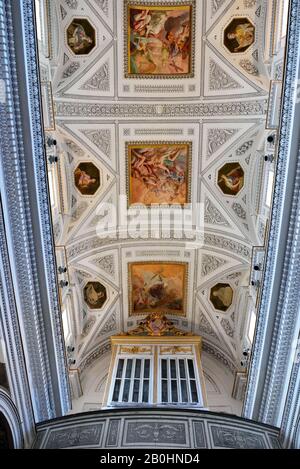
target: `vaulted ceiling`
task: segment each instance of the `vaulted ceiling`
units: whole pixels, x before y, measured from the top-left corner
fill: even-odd
[[[50,61],[40,59],[46,126],[58,141],[59,160],[56,168],[59,209],[53,212],[54,231],[59,265],[67,265],[68,271],[64,278],[69,279],[69,287],[62,290],[62,302],[69,305],[73,332],[76,339],[76,367],[82,369],[107,349],[109,336],[135,326],[141,317],[129,314],[129,292],[128,263],[147,261],[184,262],[188,264],[186,315],[171,316],[178,327],[204,337],[204,349],[213,354],[232,370],[239,367],[249,312],[254,306],[253,290],[249,286],[253,246],[263,246],[267,215],[262,212],[265,171],[263,155],[271,149],[266,146],[266,122],[269,98],[270,80],[280,77],[280,63],[274,63],[270,40],[271,2],[259,0],[220,0],[153,2],[157,5],[192,5],[194,18],[191,31],[192,49],[190,76],[179,77],[128,76],[127,26],[126,11],[123,0],[57,0],[50,3],[49,19]],[[137,240],[127,232],[119,239],[98,236],[95,230],[104,213],[98,211],[101,203],[106,202],[116,207],[119,227],[121,218],[120,196],[128,197],[127,145],[133,142],[141,144],[159,142],[188,142],[191,146],[191,199],[193,210],[198,210],[201,203],[204,208],[205,233],[202,246],[180,237],[165,238],[163,232]],[[249,24],[253,33],[252,40],[240,51],[234,51],[228,39],[229,28],[237,18],[239,23]],[[76,187],[75,173],[77,168],[85,169],[84,163],[95,167],[95,189],[89,195]],[[218,283],[232,288],[233,298],[226,311],[216,308],[212,301],[211,291]],[[98,282],[107,290],[99,308],[91,307],[83,296],[88,282]],[[70,38],[79,23],[91,39],[87,54],[76,48]],[[241,183],[238,190],[225,192],[220,183],[220,174],[238,170]]]

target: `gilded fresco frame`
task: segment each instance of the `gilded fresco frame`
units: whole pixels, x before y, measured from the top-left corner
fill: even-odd
[[[196,10],[196,0],[189,0],[165,1],[155,2],[151,0],[148,1],[144,0],[124,0],[124,9],[123,13],[124,23],[124,78],[145,79],[179,79],[194,78],[195,74],[195,44]],[[130,72],[130,53],[129,49],[130,43],[130,37],[129,33],[130,29],[130,16],[129,14],[130,8],[139,7],[147,7],[153,10],[168,10],[166,9],[182,10],[183,8],[190,7],[191,38],[190,60],[188,73],[176,74],[136,74]]]
[[[188,262],[174,261],[161,261],[143,261],[129,262],[127,266],[128,270],[128,317],[134,317],[143,316],[155,312],[155,309],[149,309],[145,308],[142,312],[136,312],[133,310],[132,293],[132,266],[139,265],[184,265],[184,278],[182,291],[183,295],[183,303],[182,312],[172,312],[172,313],[165,311],[166,312],[160,311],[161,315],[162,314],[173,316],[183,317],[187,317],[187,302],[188,282],[188,278],[189,266]]]
[[[187,160],[186,179],[187,179],[186,188],[187,193],[186,202],[183,204],[176,203],[172,204],[170,203],[166,203],[166,206],[182,207],[186,204],[190,204],[192,199],[191,198],[191,184],[192,162],[192,155],[193,143],[190,141],[151,141],[142,141],[138,142],[134,141],[127,141],[126,144],[125,156],[126,164],[126,189],[127,205],[127,209],[129,209],[133,206],[138,207],[139,203],[131,204],[130,200],[131,188],[131,163],[129,153],[130,147],[138,147],[145,148],[151,146],[155,146],[170,145],[174,146],[181,145],[186,145],[188,149],[187,155],[188,161]],[[142,204],[141,202],[140,206],[148,208],[156,204]],[[162,206],[165,204],[159,204]]]

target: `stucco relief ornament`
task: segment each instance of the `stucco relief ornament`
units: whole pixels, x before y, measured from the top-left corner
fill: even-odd
[[[68,8],[75,9],[78,7],[78,0],[65,0],[65,3],[70,7]]]
[[[106,16],[108,15],[109,9],[108,4],[108,0],[95,0],[95,1],[99,7],[103,11]]]
[[[131,331],[129,331],[124,335],[145,336],[187,336],[192,334],[180,330],[175,327],[172,321],[169,321],[166,316],[161,313],[154,312],[146,317],[146,318],[139,323],[138,327]]]

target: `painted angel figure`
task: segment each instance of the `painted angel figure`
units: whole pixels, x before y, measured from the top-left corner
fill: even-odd
[[[232,301],[232,290],[230,286],[224,286],[226,287],[222,287],[212,293],[212,296],[217,298],[221,301],[224,306],[228,308],[231,305]]]
[[[86,189],[95,183],[96,183],[96,179],[90,176],[84,171],[79,168],[77,168],[75,172],[75,178],[77,186],[77,187],[82,189]]]
[[[151,22],[151,15],[149,14],[149,10],[142,10],[141,13],[134,15],[133,31],[140,34],[140,35],[144,35],[146,32],[148,24]]]
[[[73,23],[73,27],[74,27],[72,35],[69,36],[68,41],[69,45],[73,50],[76,53],[80,52],[85,50],[87,46],[93,43],[93,39],[89,36],[87,35],[83,26],[79,24],[75,23]]]
[[[104,293],[102,291],[98,292],[97,292],[92,284],[89,284],[86,288],[86,297],[89,303],[94,306],[97,305],[100,300],[104,297]]]
[[[238,44],[238,46],[234,48],[234,52],[237,52],[253,44],[254,40],[254,34],[255,30],[251,23],[245,23],[237,25],[234,31],[227,34],[227,38],[230,40],[235,40]]]
[[[219,180],[219,183],[223,181],[226,187],[232,191],[233,193],[237,194],[241,189],[243,187],[244,181],[243,173],[240,168],[235,168],[228,173],[226,174],[222,174]]]

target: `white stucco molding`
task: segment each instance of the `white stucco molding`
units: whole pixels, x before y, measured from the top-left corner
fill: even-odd
[[[300,250],[300,205],[300,169],[299,146],[300,124],[300,108],[297,97],[299,79],[300,45],[300,0],[291,0],[282,104],[279,139],[279,150],[277,162],[276,177],[265,272],[255,337],[249,372],[249,376],[243,416],[277,426],[281,426],[285,405],[291,397],[290,392],[299,394],[299,387],[293,390],[288,387],[294,369],[293,365],[295,350],[293,345],[298,338],[300,322],[300,272],[299,268]]]
[[[56,267],[50,210],[42,119],[34,7],[34,0],[0,0],[0,35],[1,39],[0,80],[2,87],[0,110],[1,153],[0,162],[0,179],[3,220],[7,249],[8,269],[4,274],[4,281],[10,271],[17,318],[19,323],[27,369],[30,370],[28,377],[35,419],[39,421],[65,414],[70,406],[70,397],[58,294]],[[4,317],[4,326],[13,334],[9,324]]]
[[[24,442],[22,430],[21,422],[18,411],[12,400],[7,392],[0,386],[0,411],[4,416],[8,423],[12,434],[14,449],[22,449],[24,446]]]

